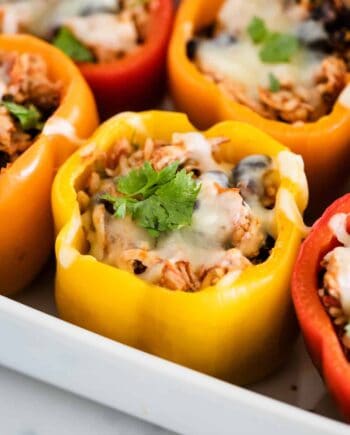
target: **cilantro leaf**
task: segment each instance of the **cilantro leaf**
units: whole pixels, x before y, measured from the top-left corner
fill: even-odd
[[[169,182],[170,181],[174,178],[177,172],[179,164],[178,162],[175,162],[162,169],[158,174],[158,185],[162,185]]]
[[[149,162],[145,162],[143,167],[131,171],[125,176],[120,178],[117,185],[118,191],[126,195],[133,195],[131,196],[141,195],[147,197],[151,195],[156,187],[167,182],[174,177],[179,164],[176,162],[166,167],[159,172],[155,171]]]
[[[190,225],[192,217],[194,204],[200,189],[200,185],[190,176],[187,174],[185,168],[176,174],[176,175],[169,183],[165,184],[158,189],[156,193],[156,196],[162,207],[170,212],[166,223],[167,229],[175,229],[183,226]]]
[[[78,62],[91,62],[95,61],[94,56],[90,50],[78,40],[72,32],[66,27],[61,27],[52,42],[54,46],[58,47],[60,49],[67,55],[74,60]]]
[[[127,214],[131,215],[132,219],[140,226],[146,229],[152,236],[156,237],[162,232],[169,231],[180,228],[191,223],[194,206],[197,197],[201,186],[192,178],[192,174],[188,174],[185,169],[177,172],[179,164],[177,161],[163,169],[159,172],[155,171],[149,162],[145,162],[143,167],[139,169],[130,171],[126,176],[120,178],[117,184],[117,189],[126,196],[115,197],[108,194],[101,195],[100,198],[111,202],[115,211],[114,216],[118,218],[124,218]]]
[[[273,73],[269,73],[269,90],[274,93],[279,91],[281,87],[280,83],[278,79]]]
[[[139,202],[137,206],[133,215],[133,219],[135,220],[138,225],[146,229],[151,235],[156,237],[159,236],[160,232],[165,231],[169,229],[166,224],[168,217],[169,213],[161,204],[156,196],[152,195],[147,199],[145,201]]]
[[[264,21],[260,18],[255,16],[251,20],[247,28],[247,31],[254,43],[259,43],[263,41],[268,35],[268,33],[269,33]]]
[[[177,229],[191,224],[194,205],[201,186],[183,169],[175,175],[173,179],[159,187],[154,194],[137,206],[135,211],[134,218],[140,226],[157,233]]]
[[[295,54],[299,47],[299,43],[297,38],[293,35],[277,33],[271,33],[265,40],[259,54],[261,60],[266,63],[280,63],[289,62],[292,56]]]
[[[28,107],[8,101],[2,101],[2,103],[6,108],[9,112],[12,115],[18,120],[21,126],[24,131],[35,129],[40,131],[43,127],[43,123],[41,121],[42,115],[32,103]]]
[[[158,174],[153,168],[149,162],[145,162],[144,166],[138,169],[135,169],[129,172],[127,175],[120,178],[117,185],[118,191],[126,195],[146,195],[150,188],[156,185],[158,178]]]

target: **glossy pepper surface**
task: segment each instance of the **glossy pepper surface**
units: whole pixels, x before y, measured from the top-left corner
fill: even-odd
[[[146,41],[138,49],[122,58],[112,62],[99,64],[89,63],[80,63],[79,67],[94,93],[101,116],[105,118],[124,110],[142,110],[151,107],[158,102],[165,89],[165,72],[167,48],[171,32],[174,12],[172,0],[151,0],[150,5],[150,14]]]
[[[339,244],[335,238],[328,224],[334,215],[340,213],[350,213],[350,194],[347,194],[331,205],[313,227],[311,232],[303,244],[294,269],[292,287],[293,299],[300,325],[311,356],[315,364],[321,373],[340,410],[350,423],[350,364],[345,355],[332,323],[322,304],[318,294],[319,283],[318,276],[321,268],[320,263],[324,256]]]
[[[342,186],[347,175],[350,162],[350,86],[345,89],[329,115],[320,118],[317,122],[290,124],[264,118],[247,107],[234,101],[225,95],[216,84],[208,80],[188,57],[186,48],[188,43],[198,31],[215,22],[218,11],[224,0],[183,0],[179,8],[169,49],[168,64],[170,85],[177,107],[186,112],[194,123],[201,128],[206,128],[218,121],[231,119],[249,123],[269,134],[288,147],[294,152],[303,156],[310,189],[311,206],[314,215],[323,210],[325,205],[335,198],[336,190]]]
[[[76,198],[76,189],[80,189],[96,156],[102,151],[110,149],[118,138],[128,138],[141,145],[147,137],[171,141],[172,133],[196,131],[184,114],[156,112],[132,113],[121,114],[108,121],[99,128],[85,147],[77,152],[62,166],[55,180],[53,190],[53,208],[56,228],[59,232],[56,244],[57,269],[56,286],[56,301],[60,316],[66,320],[121,342],[206,373],[241,384],[248,383],[261,378],[276,368],[284,358],[294,332],[295,325],[290,294],[288,287],[292,268],[304,232],[300,212],[305,208],[307,201],[307,187],[301,159],[300,165],[293,175],[286,172],[282,174],[281,183],[277,196],[274,227],[277,237],[274,249],[266,262],[246,268],[234,283],[207,288],[195,293],[173,291],[151,284],[128,272],[105,264],[88,255],[88,246],[83,232],[79,208]],[[208,137],[226,137],[231,140],[220,148],[221,158],[233,163],[250,154],[264,153],[276,159],[285,148],[267,135],[248,125],[230,121],[217,125],[204,133]]]
[[[39,54],[46,60],[50,77],[62,84],[61,103],[54,113],[47,121],[42,132],[33,143],[11,166],[0,172],[0,214],[1,218],[0,233],[0,294],[11,294],[21,289],[31,281],[46,261],[53,244],[53,230],[50,201],[51,186],[55,172],[60,165],[96,127],[98,123],[97,114],[93,97],[85,81],[76,67],[63,53],[45,42],[28,35],[0,35],[0,51],[30,52]]]

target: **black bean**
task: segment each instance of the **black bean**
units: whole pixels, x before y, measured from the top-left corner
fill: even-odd
[[[106,210],[109,214],[114,215],[115,211],[113,205],[110,201],[108,201],[105,199],[98,198],[98,203],[103,204]]]
[[[331,53],[332,51],[332,47],[328,39],[319,39],[306,44],[311,50],[324,52],[325,53]]]
[[[254,264],[258,264],[263,262],[267,260],[268,259],[275,244],[275,240],[269,235],[268,235],[263,246],[261,248],[258,255],[254,258],[252,259],[252,263]]]
[[[238,185],[244,175],[249,172],[253,172],[256,170],[268,169],[271,164],[271,159],[269,156],[261,155],[252,155],[243,159],[234,167],[232,172],[233,180],[234,185]]]
[[[10,161],[9,155],[3,151],[0,151],[0,169],[6,167],[7,165]]]
[[[138,275],[144,273],[146,271],[147,267],[139,260],[134,260],[133,263],[133,268],[134,274]]]
[[[201,174],[201,172],[199,168],[192,168],[190,172],[192,172],[194,176],[194,177],[198,178]]]
[[[186,52],[187,56],[190,60],[194,60],[196,56],[196,53],[198,45],[198,40],[196,39],[192,39],[188,41],[186,45]]]
[[[204,27],[200,30],[199,35],[205,38],[211,38],[214,36],[215,30],[215,23],[213,23]]]

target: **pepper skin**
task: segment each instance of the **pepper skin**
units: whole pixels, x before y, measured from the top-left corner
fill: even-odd
[[[172,0],[153,0],[150,5],[151,9],[148,33],[148,37],[143,45],[132,53],[113,62],[101,64],[87,63],[80,63],[79,67],[94,93],[99,109],[101,117],[105,119],[124,110],[143,110],[151,107],[158,103],[165,90],[165,84],[166,54],[171,32],[174,12]]]
[[[34,142],[11,166],[0,173],[0,214],[1,218],[0,233],[0,293],[7,295],[12,294],[26,286],[40,270],[47,260],[53,244],[53,228],[50,201],[51,186],[56,170],[67,157],[75,150],[82,139],[90,135],[99,123],[93,97],[85,81],[76,67],[63,53],[45,42],[28,35],[0,35],[0,50],[6,51],[29,52],[40,54],[46,60],[52,79],[61,81],[63,89],[60,106],[46,123],[42,132]]]
[[[207,79],[187,56],[186,51],[186,44],[198,30],[214,22],[223,0],[183,0],[178,11],[168,55],[168,65],[170,85],[174,99],[178,108],[187,113],[192,121],[201,128],[206,128],[218,121],[231,119],[249,123],[271,135],[277,140],[287,146],[294,152],[303,156],[310,189],[311,207],[311,216],[318,216],[330,202],[336,198],[337,190],[342,186],[347,175],[350,162],[350,102],[346,94],[350,94],[350,88],[343,92],[344,98],[342,103],[338,100],[330,114],[321,118],[316,122],[294,125],[266,119],[245,106],[233,101],[222,92],[217,85]]]
[[[331,321],[320,300],[318,293],[318,274],[321,268],[320,263],[323,257],[330,251],[339,244],[335,238],[328,224],[333,215],[340,213],[350,213],[350,194],[346,194],[331,205],[313,227],[311,232],[303,244],[298,257],[294,270],[292,284],[292,295],[298,319],[309,351],[314,363],[322,375],[341,412],[350,424],[350,364],[346,358],[339,340],[336,334]]]
[[[307,203],[308,194],[305,175],[302,168],[293,175],[282,175],[280,188],[277,197],[275,229],[278,238],[268,261],[245,269],[234,283],[210,287],[195,293],[172,291],[146,282],[135,275],[97,261],[94,257],[86,254],[88,248],[83,232],[75,188],[80,189],[88,169],[98,153],[112,147],[117,138],[126,137],[140,144],[148,137],[170,141],[173,132],[196,131],[183,114],[152,111],[139,114],[127,113],[116,116],[101,126],[88,142],[87,146],[75,153],[63,166],[58,173],[53,186],[53,207],[56,229],[59,233],[56,243],[57,273],[56,282],[56,301],[59,313],[63,319],[118,341],[211,375],[243,385],[258,380],[274,370],[284,359],[294,337],[296,323],[293,313],[290,293],[288,289],[291,272],[304,232],[301,215]],[[220,148],[222,158],[233,163],[250,154],[263,153],[275,157],[286,148],[252,126],[230,121],[216,125],[204,134],[208,137],[227,137],[231,140]]]

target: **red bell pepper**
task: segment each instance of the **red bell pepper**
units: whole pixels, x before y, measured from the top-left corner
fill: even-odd
[[[118,112],[128,110],[142,110],[154,106],[160,99],[165,89],[166,78],[165,69],[167,48],[171,32],[174,12],[173,0],[152,0],[150,14],[147,40],[137,50],[121,59],[108,63],[97,64],[91,63],[79,63],[80,69],[93,91],[99,108],[101,117],[105,119]]]
[[[320,263],[324,256],[339,244],[328,225],[333,215],[340,213],[350,213],[350,194],[347,194],[333,203],[325,212],[321,218],[315,223],[309,235],[302,245],[294,270],[292,281],[292,295],[297,315],[304,337],[307,346],[313,361],[323,377],[331,394],[334,398],[341,412],[349,423],[350,421],[350,363],[347,359],[332,323],[318,295],[318,274],[321,268]],[[350,231],[350,223],[348,218],[348,231]]]

